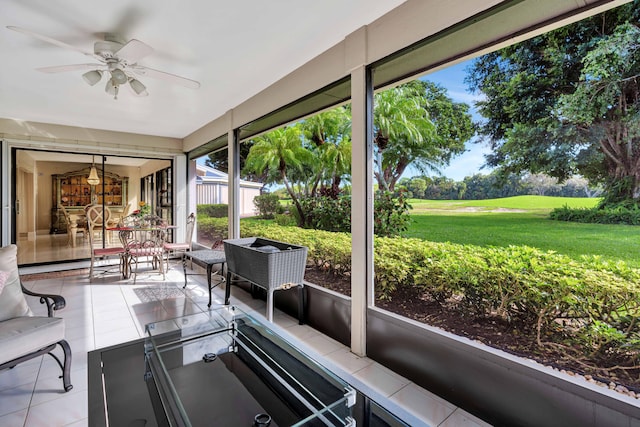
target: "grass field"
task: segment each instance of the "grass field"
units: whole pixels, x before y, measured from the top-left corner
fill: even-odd
[[[550,220],[547,215],[553,208],[567,205],[571,207],[594,207],[598,199],[564,198],[537,196],[519,196],[509,198],[474,201],[442,201],[412,200],[411,224],[404,236],[442,242],[450,242],[483,246],[527,245],[544,250],[551,250],[578,259],[583,255],[598,255],[611,260],[622,260],[634,267],[640,268],[640,226],[585,224]]]
[[[596,206],[600,199],[596,198],[579,198],[536,196],[517,196],[498,199],[476,200],[433,200],[411,199],[410,202],[415,212],[426,210],[456,210],[473,208],[479,210],[490,211],[498,208],[507,209],[525,210],[546,213],[550,212],[552,209],[562,207],[566,205],[572,208],[591,208]]]

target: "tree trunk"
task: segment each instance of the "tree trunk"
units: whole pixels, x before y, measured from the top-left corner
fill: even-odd
[[[603,122],[593,126],[602,131],[599,143],[608,165],[609,174],[616,182],[628,180],[630,185],[617,190],[622,192],[619,195],[627,199],[640,202],[640,135],[625,122]]]
[[[305,214],[301,205],[287,178],[285,173],[283,172],[281,173],[283,182],[288,193],[291,197],[294,204],[299,214],[298,225],[300,227],[304,227],[305,223]]]

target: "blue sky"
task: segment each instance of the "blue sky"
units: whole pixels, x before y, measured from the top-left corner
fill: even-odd
[[[462,102],[466,103],[471,107],[471,111],[474,121],[480,121],[482,117],[473,110],[474,103],[479,97],[469,92],[464,82],[465,74],[465,68],[469,66],[470,61],[466,61],[422,77],[423,80],[429,80],[439,84],[447,89],[448,96],[457,102]],[[449,166],[441,170],[443,175],[456,181],[462,181],[464,177],[479,173],[487,174],[491,171],[488,168],[480,169],[484,162],[484,155],[490,151],[484,144],[469,142],[466,145],[466,152],[452,160]],[[403,176],[408,177],[421,173],[409,167]],[[206,156],[198,159],[198,163],[205,164]]]
[[[473,108],[474,102],[480,98],[468,91],[464,80],[466,74],[465,70],[469,65],[471,61],[466,61],[436,72],[427,75],[421,78],[421,80],[429,80],[439,84],[447,89],[449,97],[455,101],[467,103],[471,108],[474,121],[480,121],[482,117],[477,114]],[[447,177],[460,182],[464,177],[479,173],[487,174],[491,171],[488,168],[480,169],[484,162],[484,154],[491,152],[484,144],[468,142],[466,145],[466,152],[459,156],[453,159],[448,167],[442,170],[442,174]],[[415,174],[415,171],[404,174],[408,176]]]

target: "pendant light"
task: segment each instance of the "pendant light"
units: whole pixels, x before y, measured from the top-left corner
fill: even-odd
[[[94,156],[92,156],[92,167],[91,167],[89,175],[87,179],[87,183],[94,186],[99,184],[100,182],[94,162]]]

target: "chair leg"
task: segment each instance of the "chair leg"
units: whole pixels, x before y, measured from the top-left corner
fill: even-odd
[[[69,391],[74,387],[70,382],[70,371],[72,356],[70,346],[66,340],[62,340],[56,343],[56,344],[60,345],[63,350],[64,354],[64,363],[60,362],[60,359],[54,354],[50,352],[48,353],[58,364],[62,370],[62,375],[59,377],[63,379],[63,385],[65,392]]]
[[[134,279],[133,284],[135,285],[136,283],[138,267],[138,258],[136,255],[135,260],[135,270],[133,274],[134,274]]]
[[[62,376],[63,380],[63,384],[65,391],[70,391],[73,387],[70,381],[70,372],[72,356],[71,350],[69,345],[66,340],[61,340],[58,344],[63,348],[64,354],[64,361],[63,374]]]

